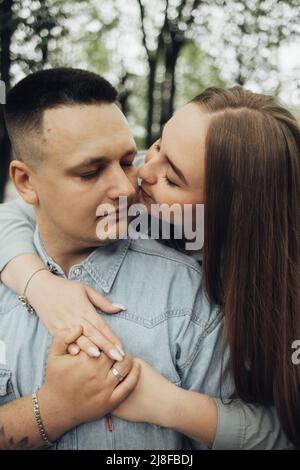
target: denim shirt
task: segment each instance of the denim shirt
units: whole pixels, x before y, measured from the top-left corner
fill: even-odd
[[[96,249],[81,263],[73,266],[69,272],[68,278],[89,285],[115,302],[126,304],[127,310],[116,315],[106,315],[98,309],[126,347],[133,355],[144,359],[171,382],[186,389],[210,394],[215,397],[219,397],[223,330],[223,317],[218,308],[210,305],[203,292],[201,269],[196,261],[151,239],[145,240],[122,240]],[[0,288],[0,405],[33,393],[44,382],[48,355],[52,339],[46,328],[36,315],[30,315],[20,303],[16,294],[1,283]],[[134,423],[112,417],[112,429],[108,427],[107,416],[97,421],[83,424],[69,431],[61,437],[52,449],[95,449],[120,450],[147,449],[151,450],[205,448],[201,445],[172,430],[145,423]],[[41,240],[38,229],[36,229],[34,240],[36,251],[44,262],[54,265],[56,275],[65,276],[62,270],[47,254]],[[222,395],[228,398],[233,391],[228,371],[228,354],[225,355]]]

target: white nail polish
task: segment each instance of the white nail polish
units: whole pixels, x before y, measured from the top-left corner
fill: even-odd
[[[125,357],[126,353],[125,355],[125,352],[119,345],[115,344],[116,347],[122,356]]]
[[[113,303],[112,306],[118,308],[123,311],[126,311],[127,309],[126,307],[121,304],[115,303]]]
[[[71,348],[70,349],[71,354],[77,355],[75,354],[77,354],[79,350],[78,347],[75,346]]]
[[[110,357],[116,361],[121,362],[123,360],[123,356],[117,351],[119,350],[114,349],[110,349],[108,352]]]
[[[93,357],[98,357],[96,358],[100,357],[100,351],[95,347],[89,347],[88,350],[88,354]]]

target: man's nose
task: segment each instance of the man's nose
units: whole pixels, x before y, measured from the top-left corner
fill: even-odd
[[[116,170],[112,176],[113,182],[111,189],[108,195],[111,199],[116,199],[121,196],[126,196],[129,200],[133,200],[136,195],[137,191],[137,182],[136,171],[134,175],[131,172],[131,180],[124,171],[121,167]],[[136,178],[136,184],[132,179]]]

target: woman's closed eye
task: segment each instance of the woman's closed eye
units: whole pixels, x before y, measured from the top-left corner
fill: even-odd
[[[173,182],[168,178],[167,173],[164,177],[164,179],[167,185],[173,187],[177,187],[178,185]]]

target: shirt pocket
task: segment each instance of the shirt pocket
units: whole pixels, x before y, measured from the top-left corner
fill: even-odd
[[[0,406],[9,402],[16,400],[16,396],[14,391],[12,382],[11,378],[12,376],[12,372],[8,369],[1,366],[0,367]]]

